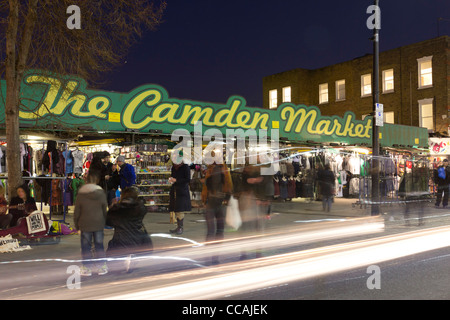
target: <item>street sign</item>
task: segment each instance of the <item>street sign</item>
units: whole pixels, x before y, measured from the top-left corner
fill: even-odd
[[[379,103],[376,103],[375,106],[375,125],[378,126],[383,126],[384,124],[384,105]]]

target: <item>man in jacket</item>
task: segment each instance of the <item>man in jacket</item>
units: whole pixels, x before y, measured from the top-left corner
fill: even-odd
[[[127,163],[125,163],[125,157],[123,156],[118,156],[117,161],[118,166],[119,164],[120,170],[120,186],[123,191],[126,187],[130,187],[136,184],[136,174],[133,166]]]
[[[214,163],[208,166],[205,176],[205,181],[202,192],[202,200],[206,207],[206,212],[207,232],[206,241],[222,240],[224,236],[225,216],[225,207],[232,193],[232,182],[230,173],[225,164],[218,164]]]
[[[93,259],[91,251],[93,241],[95,248],[95,258],[102,259],[106,257],[103,243],[104,237],[104,230],[107,212],[107,201],[105,192],[98,184],[100,177],[94,172],[90,172],[88,176],[87,183],[81,187],[78,193],[75,205],[74,218],[75,228],[80,231],[82,259],[84,260],[81,270],[81,275],[88,276],[92,274],[91,270],[93,263],[85,260]],[[105,262],[101,262],[101,266],[98,270],[99,275],[107,274],[108,270]]]
[[[434,170],[434,181],[437,186],[436,204],[435,202],[436,208],[439,208],[442,199],[443,208],[446,208],[448,204],[449,194],[450,172],[448,165],[448,159],[443,159],[442,164],[438,168]],[[442,198],[442,194],[444,194],[443,196]]]
[[[331,170],[329,165],[326,165],[324,170],[319,171],[318,176],[319,184],[322,198],[323,206],[323,210],[329,212],[331,209],[331,205],[333,201],[333,198],[335,194],[335,175]]]

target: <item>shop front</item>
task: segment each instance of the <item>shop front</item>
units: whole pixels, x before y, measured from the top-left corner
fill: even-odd
[[[338,197],[370,198],[370,189],[372,117],[357,121],[353,113],[347,112],[343,118],[322,116],[319,108],[285,103],[275,110],[247,107],[244,97],[231,96],[225,104],[186,100],[170,97],[165,89],[156,85],[145,85],[126,93],[99,91],[88,89],[85,81],[77,77],[58,77],[38,71],[29,71],[24,78],[22,97],[33,97],[23,100],[20,115],[20,127],[38,137],[52,134],[54,138],[40,138],[32,143],[30,139],[24,137],[24,163],[31,177],[40,177],[49,180],[41,188],[41,203],[47,204],[53,214],[61,213],[65,214],[75,198],[74,192],[89,168],[89,164],[96,152],[109,152],[112,163],[121,154],[136,170],[136,184],[150,211],[163,212],[168,211],[170,185],[168,181],[173,150],[183,148],[184,161],[191,164],[193,181],[201,176],[201,168],[206,165],[205,154],[222,149],[219,155],[235,172],[242,164],[242,158],[251,156],[252,150],[270,156],[276,198],[288,200],[298,197],[317,198],[316,174],[325,164],[329,164],[337,177],[336,188]],[[399,154],[415,154],[428,149],[428,131],[422,128],[385,124],[380,130],[380,145],[385,156],[381,170],[385,179],[384,194],[393,198],[396,193],[400,162],[395,162]],[[194,182],[191,186],[194,201],[199,202]],[[39,193],[35,180],[35,195]],[[0,118],[0,126],[5,120]]]

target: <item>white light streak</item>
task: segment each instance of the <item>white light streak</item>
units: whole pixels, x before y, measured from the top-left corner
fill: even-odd
[[[366,266],[415,254],[450,246],[450,227],[438,227],[394,235],[340,244],[258,259],[252,261],[228,264],[216,268],[208,274],[204,272],[196,274],[196,270],[191,270],[191,277],[195,279],[138,292],[104,297],[108,299],[198,299],[212,299],[250,291],[263,287],[274,286],[304,279]]]

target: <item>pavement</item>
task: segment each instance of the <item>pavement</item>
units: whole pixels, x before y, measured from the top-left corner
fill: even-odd
[[[272,206],[271,219],[266,221],[266,228],[282,230],[283,227],[314,222],[329,221],[370,216],[370,206],[365,207],[356,204],[358,199],[336,198],[330,212],[323,212],[321,201],[313,201],[302,199],[295,199],[285,202],[275,201]],[[183,244],[187,241],[194,242],[204,242],[206,234],[206,224],[203,214],[194,208],[192,213],[186,215],[184,223],[184,233],[180,236],[170,236],[169,230],[175,228],[175,224],[169,224],[169,213],[148,213],[144,219],[144,223],[148,233],[152,235],[152,239],[155,251],[164,250],[175,245]],[[33,245],[31,250],[26,251],[0,254],[0,261],[40,259],[80,259],[80,244],[79,235],[64,235],[58,244],[38,245]],[[381,215],[385,221],[385,231],[389,233],[403,232],[413,228],[417,228],[417,217],[412,213],[410,219],[413,225],[405,228],[403,215],[404,206],[397,204],[381,206]],[[422,228],[446,224],[450,224],[450,209],[436,209],[431,202],[426,205],[425,216],[425,224]],[[73,208],[69,208],[69,212],[66,216],[65,222],[73,227]],[[105,229],[105,249],[114,232],[110,229]],[[238,233],[227,226],[224,238],[233,237]],[[62,216],[52,216],[56,220]]]

